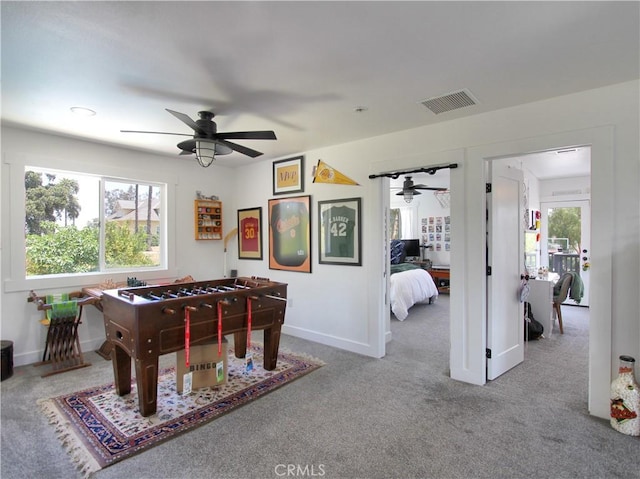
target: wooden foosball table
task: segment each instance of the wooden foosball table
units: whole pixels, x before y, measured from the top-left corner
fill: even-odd
[[[131,359],[135,361],[136,380],[140,412],[144,417],[156,413],[159,356],[178,351],[190,346],[211,343],[228,334],[234,334],[235,357],[242,358],[246,355],[247,336],[251,330],[264,330],[264,368],[271,371],[276,367],[281,329],[285,317],[287,290],[287,285],[262,278],[240,277],[197,282],[107,290],[102,293],[102,304],[107,341],[110,345],[117,394],[122,396],[131,392]]]

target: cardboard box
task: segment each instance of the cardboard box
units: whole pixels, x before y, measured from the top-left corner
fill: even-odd
[[[221,355],[218,355],[218,346],[217,342],[209,344],[190,347],[190,365],[188,369],[185,364],[185,350],[181,350],[176,353],[176,382],[177,392],[181,395],[183,390],[184,374],[190,371],[192,372],[192,390],[196,390],[200,388],[220,385],[225,383],[228,377],[227,364],[228,343],[225,337],[222,342],[222,350]],[[222,374],[219,372],[217,364],[222,362]]]

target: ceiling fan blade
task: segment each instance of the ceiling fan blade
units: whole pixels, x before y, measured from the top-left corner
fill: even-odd
[[[269,140],[277,140],[275,133],[272,131],[249,131],[247,132],[229,132],[219,133],[215,134],[215,138],[222,139],[246,139]]]
[[[178,154],[181,155],[191,155],[195,153],[193,151],[185,150],[180,150],[182,151]]]
[[[194,136],[190,134],[175,133],[165,132],[145,131],[125,130],[119,130],[123,133],[136,133],[157,134],[173,135],[184,136]]]
[[[440,191],[444,191],[448,189],[445,187],[429,187],[425,185],[417,185],[413,187],[413,189],[420,190],[425,190]]]
[[[197,133],[203,135],[207,134],[199,125],[186,114],[168,109],[164,109],[175,117],[193,129]]]
[[[254,158],[263,154],[263,153],[231,142],[218,138],[217,137],[216,141],[238,152]]]

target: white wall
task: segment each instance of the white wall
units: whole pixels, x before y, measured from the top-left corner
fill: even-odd
[[[556,200],[561,201],[567,199],[571,199],[582,198],[590,195],[591,189],[591,178],[588,176],[563,178],[544,180],[540,181],[539,194],[539,198],[538,202],[543,201]]]
[[[598,146],[592,150],[596,186],[592,187],[592,222],[605,230],[593,232],[592,251],[599,247],[601,257],[592,257],[593,286],[590,356],[590,410],[605,418],[608,407],[608,385],[621,353],[640,357],[640,271],[639,124],[640,84],[636,81],[373,138],[368,140],[305,152],[305,193],[312,196],[312,274],[268,270],[268,243],[264,241],[265,259],[261,261],[233,260],[240,274],[258,274],[289,283],[290,302],[284,331],[288,333],[376,357],[384,355],[384,335],[389,313],[385,298],[384,276],[386,257],[383,229],[383,208],[388,205],[388,189],[383,190],[383,179],[369,180],[368,175],[396,169],[456,162],[460,167],[451,171],[452,265],[451,321],[451,373],[453,378],[477,384],[484,384],[485,299],[484,252],[484,158],[521,154],[539,150],[568,146],[566,141],[594,140]],[[198,278],[220,276],[221,245],[196,245],[192,238],[190,201],[196,188],[218,194],[225,203],[226,219],[234,214],[233,208],[263,207],[263,226],[266,230],[266,206],[271,194],[271,161],[264,161],[232,171],[209,175],[194,167],[170,169],[176,173],[176,208],[185,213],[177,218],[176,237],[182,244],[176,259],[181,274],[192,274]],[[363,266],[318,265],[317,256],[317,200],[357,197],[362,197]],[[38,329],[32,305],[26,306],[26,291],[11,293],[2,292],[2,335],[16,342],[16,352],[26,356],[41,344],[30,336]],[[360,186],[311,184],[311,169],[319,158],[359,182]],[[51,153],[49,141],[33,142],[20,132],[3,130],[3,152]],[[115,151],[101,146],[91,147],[89,156],[77,152],[78,143],[66,140],[52,156],[73,155],[111,161]],[[11,227],[4,220],[9,207],[8,195],[2,194],[3,233]],[[82,336],[100,343],[103,332],[97,327]],[[2,245],[2,279],[10,278],[5,266],[6,245]],[[139,168],[157,166],[153,158],[144,157]],[[118,152],[130,160],[140,155]],[[3,191],[6,182],[3,164]],[[99,322],[95,316],[88,321]]]
[[[306,152],[305,157],[305,195],[311,195],[311,224],[312,274],[305,273],[270,270],[268,266],[268,199],[287,197],[284,195],[272,196],[272,162],[260,162],[237,170],[236,187],[244,192],[237,200],[237,208],[263,207],[263,237],[264,257],[263,261],[249,260],[236,260],[238,275],[259,275],[287,283],[289,300],[284,332],[327,344],[374,356],[379,356],[371,338],[376,335],[377,307],[375,298],[371,298],[367,272],[376,257],[382,254],[372,244],[372,238],[377,237],[372,231],[376,221],[381,225],[381,220],[370,220],[380,215],[379,206],[371,203],[369,190],[375,186],[367,177],[368,173],[366,162],[360,161],[345,162],[337,158],[350,158],[349,148],[338,147],[316,152]],[[363,197],[362,208],[363,223],[362,238],[363,266],[349,266],[318,264],[318,200]],[[312,182],[312,170],[320,158],[361,185],[335,185]]]

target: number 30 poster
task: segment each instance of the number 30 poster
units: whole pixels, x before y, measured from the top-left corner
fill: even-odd
[[[238,210],[238,255],[239,259],[254,259],[261,260],[263,255],[262,252],[262,232],[261,228],[262,214],[262,207],[245,209]]]

